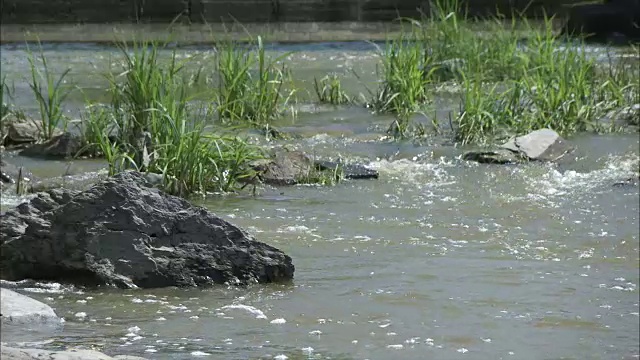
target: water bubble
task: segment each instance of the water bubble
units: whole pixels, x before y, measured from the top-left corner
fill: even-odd
[[[199,356],[197,357],[204,356],[208,356],[212,354],[200,351],[194,351],[190,353],[193,356]]]

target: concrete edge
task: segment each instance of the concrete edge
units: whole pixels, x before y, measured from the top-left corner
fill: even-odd
[[[293,43],[298,42],[347,41],[373,41],[384,40],[388,33],[397,33],[400,29],[399,25],[388,22],[366,23],[351,22],[339,23],[287,23],[228,25],[219,24],[205,25],[134,24],[59,24],[21,25],[7,24],[0,25],[0,44],[39,41],[43,42],[88,43],[111,43],[115,41],[150,40],[168,40],[184,44],[209,44],[225,39],[230,39],[240,41],[246,41],[255,36],[260,35],[268,41]]]
[[[238,25],[212,24],[175,25],[163,24],[53,24],[26,25],[4,24],[0,25],[0,44],[12,44],[39,41],[49,43],[109,43],[138,40],[159,41],[167,40],[185,45],[212,44],[224,39],[247,41],[260,34],[266,42],[293,43],[369,41],[383,41],[389,37],[399,34],[402,27],[398,22],[336,22],[332,23],[310,22],[308,23],[255,23]]]

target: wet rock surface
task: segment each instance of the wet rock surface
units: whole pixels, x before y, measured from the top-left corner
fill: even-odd
[[[536,161],[557,161],[573,151],[573,147],[569,144],[557,133],[550,129],[540,129],[523,136],[516,137],[510,140],[501,146],[503,148],[519,154],[529,160]]]
[[[20,152],[21,155],[33,157],[48,158],[72,158],[77,155],[81,155],[80,152],[84,148],[84,143],[80,136],[76,134],[66,132],[62,134],[55,136],[49,140],[29,146]]]
[[[335,171],[337,168],[343,172],[343,176],[348,179],[376,179],[379,177],[379,173],[375,170],[371,169],[359,164],[345,164],[340,162],[326,161],[314,161],[315,165],[318,170],[323,171]]]
[[[639,175],[628,178],[614,183],[612,187],[623,188],[627,188],[636,187],[640,185],[640,173]]]
[[[523,158],[518,156],[518,154],[509,150],[505,149],[495,149],[497,150],[477,151],[470,151],[463,154],[462,159],[468,161],[473,161],[481,163],[490,164],[514,164],[523,161]]]
[[[110,285],[125,288],[153,288],[171,286],[196,286],[227,283],[241,284],[286,281],[293,279],[294,267],[290,257],[274,247],[257,241],[249,234],[201,207],[194,206],[180,198],[169,195],[150,187],[142,174],[135,172],[124,172],[97,184],[86,191],[54,190],[38,194],[35,198],[0,216],[3,225],[0,231],[0,274],[4,280],[38,279],[66,282],[82,286]]]
[[[24,295],[2,287],[0,290],[2,325],[9,325],[33,326],[44,325],[52,325],[56,326],[62,324],[62,320],[58,317],[52,308],[48,305]]]
[[[275,150],[274,156],[270,159],[253,162],[252,167],[259,172],[259,178],[265,183],[278,186],[287,185],[294,185],[309,177],[313,168],[313,160],[307,155],[300,151],[288,151],[283,149]]]
[[[575,149],[569,143],[553,130],[549,129],[540,129],[523,136],[516,137],[511,139],[504,144],[494,149],[479,151],[470,151],[463,154],[462,159],[470,161],[474,161],[482,163],[495,163],[500,164],[517,163],[527,161],[556,162],[562,159],[569,159],[568,154],[572,153]]]
[[[336,168],[343,173],[344,178],[351,179],[377,179],[379,175],[377,171],[358,164],[346,164],[339,162],[319,160],[314,160],[308,155],[300,151],[291,151],[280,149],[275,152],[274,156],[270,159],[261,160],[253,163],[252,166],[259,174],[260,180],[267,184],[278,186],[291,185],[307,182],[313,174],[314,171],[324,171],[331,172],[336,171]]]

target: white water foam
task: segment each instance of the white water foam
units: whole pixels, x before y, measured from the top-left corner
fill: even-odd
[[[248,305],[239,304],[236,304],[232,305],[228,305],[224,306],[218,310],[241,310],[251,315],[255,316],[256,319],[267,319],[267,316],[260,310],[252,306]]]
[[[6,207],[8,208],[12,208],[17,206],[28,201],[36,196],[35,194],[31,194],[23,196],[19,196],[10,194],[2,194],[2,196],[0,196],[0,206]]]
[[[402,159],[391,161],[384,159],[379,159],[372,162],[367,166],[378,171],[383,175],[389,176],[396,181],[413,184],[423,184],[428,181],[431,185],[443,185],[452,183],[452,178],[446,169],[454,166],[453,162],[442,159],[436,163],[426,163],[418,162],[407,159]]]
[[[555,169],[551,169],[545,174],[539,177],[531,178],[527,183],[530,190],[530,194],[534,197],[538,196],[544,198],[549,198],[563,196],[570,194],[577,194],[592,193],[594,189],[602,187],[603,191],[609,191],[610,186],[618,181],[636,176],[640,165],[640,159],[637,154],[622,156],[612,156],[608,159],[604,168],[583,173],[574,171],[561,172]]]

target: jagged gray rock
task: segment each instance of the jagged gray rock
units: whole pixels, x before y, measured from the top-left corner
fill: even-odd
[[[294,267],[290,257],[274,247],[257,241],[249,234],[201,207],[191,205],[187,201],[152,188],[141,173],[127,171],[99,183],[85,191],[53,190],[38,194],[35,198],[0,216],[3,225],[0,229],[0,277],[12,281],[25,279],[52,280],[84,286],[110,285],[125,288],[141,287],[150,288],[173,286],[196,286],[227,283],[242,284],[287,281],[293,279]]]
[[[521,155],[529,160],[538,161],[556,161],[573,151],[573,147],[566,142],[560,135],[553,130],[549,129],[540,129],[523,136],[516,137],[506,142],[501,147]]]

